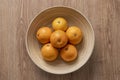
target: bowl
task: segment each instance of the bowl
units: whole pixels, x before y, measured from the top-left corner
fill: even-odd
[[[26,46],[28,53],[28,54],[32,60],[38,67],[47,72],[55,74],[65,74],[70,73],[79,69],[80,68],[87,62],[91,55],[94,47],[95,38],[94,36],[94,32],[92,27],[89,21],[88,20],[82,13],[71,8],[65,7],[52,7],[54,8],[49,8],[43,11],[34,18],[30,24],[27,31],[26,36]],[[46,26],[51,27],[52,20],[58,17],[62,17],[65,18],[68,22],[69,26],[70,26],[74,25],[80,27],[83,33],[83,39],[81,44],[76,45],[78,52],[78,57],[75,61],[68,63],[64,62],[59,56],[58,59],[53,62],[47,62],[44,60],[43,59],[41,55],[40,49],[42,45],[40,44],[36,38],[36,31],[42,26]]]

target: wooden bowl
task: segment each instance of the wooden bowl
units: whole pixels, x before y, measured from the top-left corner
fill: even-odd
[[[28,54],[34,63],[40,68],[47,72],[55,74],[65,74],[70,73],[79,69],[80,68],[87,62],[91,55],[94,47],[95,38],[94,36],[94,32],[92,27],[90,23],[83,14],[80,13],[82,12],[79,12],[73,9],[65,7],[52,7],[54,8],[50,8],[46,10],[45,10],[39,14],[34,18],[30,24],[26,34],[26,46],[28,53]],[[36,38],[36,31],[42,26],[47,26],[51,27],[51,24],[54,18],[55,19],[57,17],[64,17],[68,22],[69,26],[75,25],[76,26],[80,27],[83,33],[83,38],[82,43],[81,43],[76,46],[78,51],[78,57],[75,61],[68,63],[64,62],[59,56],[58,59],[56,61],[52,62],[48,62],[44,61],[41,55],[40,49],[42,45],[40,44]]]

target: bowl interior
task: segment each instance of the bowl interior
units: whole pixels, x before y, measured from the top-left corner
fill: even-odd
[[[92,53],[93,48],[94,44],[94,33],[92,28],[90,24],[89,23],[82,14],[72,9],[64,7],[53,7],[55,8],[51,8],[46,10],[41,13],[34,19],[30,25],[30,26],[27,33],[26,40],[26,45],[28,52],[29,55],[35,64],[42,69],[48,72],[56,74],[64,74],[72,72],[78,69],[86,63],[86,62],[89,58]],[[40,49],[42,45],[40,44],[36,38],[36,31],[42,26],[46,26],[51,27],[51,24],[53,20],[54,19],[57,17],[61,17],[65,18],[68,22],[69,26],[74,26],[74,25],[79,27],[79,29],[80,27],[83,33],[83,38],[82,43],[81,43],[76,46],[78,51],[78,57],[75,61],[68,63],[65,62],[59,57],[56,61],[52,62],[48,62],[44,61],[41,55]]]

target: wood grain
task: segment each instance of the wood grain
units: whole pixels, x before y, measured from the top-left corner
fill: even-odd
[[[120,39],[120,32],[119,34],[120,26],[119,28],[120,22],[120,0],[58,0],[7,0],[0,0],[0,80],[77,80],[75,79],[84,80],[120,80],[120,61],[119,63],[120,57],[120,45],[119,41]],[[47,73],[38,68],[31,60],[28,55],[25,46],[25,34],[28,27],[28,25],[34,16],[43,10],[47,8],[53,6],[65,6],[72,7],[82,12],[89,19],[93,26],[95,32],[96,40],[95,48],[92,56],[86,65],[85,64],[82,68],[75,72],[70,74],[62,75],[55,75]]]

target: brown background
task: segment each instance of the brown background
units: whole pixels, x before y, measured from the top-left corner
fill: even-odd
[[[120,0],[0,0],[0,80],[120,80]],[[28,27],[28,25],[35,15],[36,15],[43,10],[47,8],[54,6],[66,6],[74,8],[82,12],[90,21],[93,26],[95,33],[96,40],[95,44],[95,48],[92,56],[89,60],[82,68],[77,71],[70,74],[62,75],[55,75],[47,73],[40,69],[32,62],[27,53],[25,46],[25,34]]]

